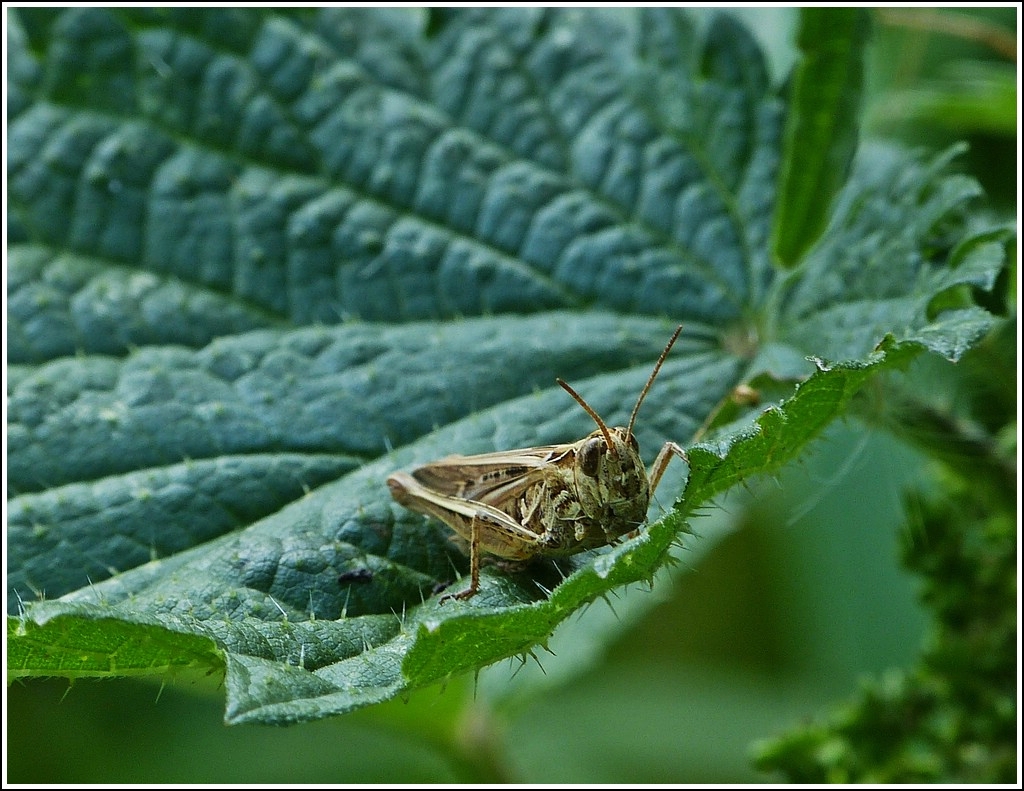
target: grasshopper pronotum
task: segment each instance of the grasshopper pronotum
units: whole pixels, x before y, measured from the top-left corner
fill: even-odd
[[[515,562],[539,556],[565,556],[611,543],[644,523],[651,496],[669,463],[672,453],[686,460],[684,449],[674,442],[665,442],[653,464],[649,479],[633,431],[636,415],[665,359],[682,330],[679,325],[662,352],[636,402],[626,427],[608,427],[597,413],[564,380],[556,380],[596,422],[599,429],[574,443],[526,448],[467,456],[452,456],[415,468],[411,473],[395,472],[386,480],[393,499],[409,509],[438,518],[469,543],[471,576],[469,588],[443,598],[467,599],[478,591],[481,551]]]

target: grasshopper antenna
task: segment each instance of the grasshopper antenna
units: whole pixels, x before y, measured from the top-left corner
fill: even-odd
[[[668,354],[681,332],[683,325],[679,325],[669,340],[657,361],[644,387],[639,396],[635,406],[631,414],[627,429],[627,436],[632,435],[632,431],[638,411],[652,384]]]
[[[601,418],[573,388],[562,379],[556,377],[556,382],[574,398],[595,421],[601,430],[607,445],[612,454],[616,455],[616,449],[612,442],[611,436],[608,428]]]

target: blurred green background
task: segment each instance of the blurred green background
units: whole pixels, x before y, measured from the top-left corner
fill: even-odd
[[[223,693],[214,677],[182,677],[164,686],[152,681],[19,682],[7,689],[7,781],[23,783],[291,783],[450,782],[503,779],[521,782],[750,782],[773,779],[750,768],[751,744],[826,711],[856,690],[859,678],[910,664],[917,656],[929,619],[915,601],[916,580],[898,567],[900,532],[914,530],[914,516],[906,514],[901,494],[926,476],[923,456],[887,434],[852,420],[833,427],[801,462],[728,498],[692,526],[698,536],[687,538],[677,567],[659,577],[653,591],[633,590],[581,614],[581,632],[604,630],[616,634],[604,647],[575,646],[571,623],[563,625],[550,645],[556,656],[541,653],[521,668],[517,661],[488,668],[476,682],[468,677],[354,714],[283,729],[222,725]],[[1016,209],[1016,64],[1003,50],[1017,38],[1017,9],[907,9],[878,12],[870,60],[864,132],[936,149],[965,138],[972,148],[960,164],[983,182],[997,212],[1012,217]],[[740,12],[761,40],[780,80],[792,62],[795,12],[785,9],[749,9]]]

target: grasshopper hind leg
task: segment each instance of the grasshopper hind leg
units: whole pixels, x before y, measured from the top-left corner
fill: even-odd
[[[468,588],[457,593],[446,593],[438,602],[443,605],[447,600],[467,600],[476,594],[479,588],[480,558],[480,522],[486,516],[478,513],[473,516],[470,526],[470,540],[469,544],[470,554],[470,584]]]

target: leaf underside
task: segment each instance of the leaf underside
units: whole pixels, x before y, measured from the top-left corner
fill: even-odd
[[[862,149],[821,240],[791,273],[773,269],[768,252],[785,107],[748,32],[723,15],[699,33],[678,8],[609,14],[575,9],[415,10],[88,9],[16,9],[9,15],[8,484],[8,677],[125,675],[197,667],[226,669],[227,721],[296,722],[351,710],[542,645],[559,621],[617,586],[650,580],[690,531],[686,520],[731,485],[794,459],[868,378],[926,348],[954,360],[987,330],[993,317],[969,302],[938,312],[939,297],[967,288],[990,289],[1003,263],[1002,237],[968,230],[966,209],[979,193],[972,181],[946,174],[946,158],[927,163],[890,149]],[[668,438],[690,445],[687,491],[658,493],[671,510],[619,545],[510,573],[486,566],[477,597],[441,605],[434,593],[469,567],[444,526],[402,509],[387,495],[386,475],[440,457],[576,440],[593,429],[592,420],[553,383],[556,375],[570,382],[611,426],[624,424],[659,352],[677,322],[685,328],[641,410],[636,433],[648,463]],[[774,381],[782,395],[752,407],[723,409],[736,385]]]

